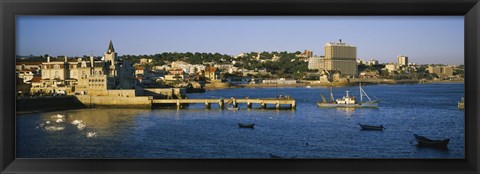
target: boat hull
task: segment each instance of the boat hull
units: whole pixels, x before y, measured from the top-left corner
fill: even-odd
[[[377,130],[381,131],[385,128],[381,125],[379,126],[377,126],[366,125],[358,124],[361,128],[363,130]]]
[[[254,128],[254,125],[256,124],[248,124],[238,123],[240,129],[241,128]]]
[[[339,107],[348,108],[378,108],[378,101],[370,101],[372,102],[367,102],[351,104],[344,104],[330,103],[318,102],[317,105],[318,107],[327,108]]]
[[[450,140],[451,139],[436,140],[432,140],[422,136],[417,136],[419,135],[414,134],[414,136],[418,144],[416,145],[419,147],[424,147],[437,148],[444,149],[448,148],[448,144]]]

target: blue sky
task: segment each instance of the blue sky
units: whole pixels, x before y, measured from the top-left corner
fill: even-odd
[[[343,16],[241,16],[101,16],[17,16],[16,50],[18,55],[56,55],[79,56],[93,54],[100,57],[108,47],[109,40],[113,41],[114,46],[119,55],[131,54],[135,55],[154,54],[164,52],[215,52],[232,55],[237,55],[242,52],[261,51],[302,51],[306,49],[313,50],[315,55],[324,55],[324,44],[328,42],[337,42],[340,38],[344,42],[357,47],[357,57],[366,60],[373,58],[378,59],[380,63],[395,62],[398,55],[405,55],[409,57],[409,61],[421,64],[439,63],[446,64],[464,64],[464,16]]]

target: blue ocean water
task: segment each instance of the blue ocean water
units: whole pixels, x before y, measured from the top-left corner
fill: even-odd
[[[362,108],[358,109],[318,108],[315,103],[321,100],[320,93],[328,96],[330,88],[243,88],[214,90],[196,94],[189,94],[189,98],[253,98],[274,97],[278,95],[289,95],[297,100],[297,110],[286,109],[276,110],[271,106],[261,110],[259,105],[254,105],[252,109],[247,109],[245,105],[240,104],[240,110],[236,111],[218,109],[218,105],[213,104],[212,109],[206,110],[203,104],[194,104],[185,109],[116,109],[98,108],[18,115],[16,118],[17,158],[194,158],[269,158],[271,154],[285,157],[308,158],[464,158],[464,110],[457,110],[457,103],[464,95],[464,84],[416,84],[394,85],[376,85],[362,86],[371,98],[380,98],[379,109]],[[416,147],[413,133],[437,139],[450,138],[448,150],[441,150]],[[333,88],[334,96],[338,98],[344,96],[346,90],[350,90],[350,95],[359,96],[358,86]],[[387,129],[383,131],[362,131],[356,123],[382,125]],[[256,124],[254,129],[242,129],[237,126],[239,122]],[[86,127],[80,130],[77,125],[71,124],[75,120],[81,121]],[[64,115],[63,122],[57,123],[56,114]]]

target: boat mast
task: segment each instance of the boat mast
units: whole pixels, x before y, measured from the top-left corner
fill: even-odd
[[[360,85],[360,89],[361,95],[363,94],[367,97],[370,102],[371,100],[367,94],[361,87]]]
[[[333,92],[332,91],[332,87],[330,87],[330,101],[333,102],[334,100]]]
[[[361,83],[359,83],[360,97],[360,101],[363,102],[363,96],[362,92]]]

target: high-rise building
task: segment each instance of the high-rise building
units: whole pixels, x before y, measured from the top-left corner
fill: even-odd
[[[407,56],[399,55],[398,57],[397,55],[398,65],[403,66],[408,66],[408,58]]]
[[[325,46],[325,51],[324,66],[325,70],[338,70],[344,75],[357,75],[357,66],[356,47],[347,44],[342,42],[340,39],[338,43],[326,43]]]

